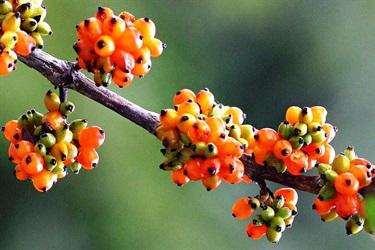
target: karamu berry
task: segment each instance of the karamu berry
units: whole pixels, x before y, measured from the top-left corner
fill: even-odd
[[[73,103],[69,101],[65,101],[61,102],[57,94],[49,90],[44,97],[44,104],[47,110],[45,114],[40,113],[33,109],[28,111],[16,120],[10,120],[2,128],[5,138],[11,143],[8,150],[9,160],[15,164],[14,173],[18,180],[31,180],[35,189],[41,192],[46,192],[59,180],[64,178],[68,172],[69,167],[73,173],[78,174],[81,169],[90,170],[98,166],[99,160],[98,148],[104,143],[105,137],[105,133],[103,129],[97,126],[88,126],[87,119],[76,119],[70,122],[68,120],[70,114],[74,111],[75,107]]]
[[[76,27],[76,33],[79,40],[72,46],[77,54],[77,66],[94,74],[95,85],[107,87],[111,82],[122,88],[130,85],[133,81],[134,77],[143,77],[148,74],[152,66],[151,57],[157,57],[161,55],[166,46],[163,42],[155,37],[156,31],[156,27],[153,21],[149,17],[135,19],[131,13],[124,11],[117,15],[108,7],[99,7],[94,16],[86,19],[79,23]]]
[[[51,28],[45,20],[47,11],[45,6],[42,6],[40,2],[36,1],[1,1],[0,6],[0,13],[3,18],[0,18],[0,26],[1,30],[0,35],[0,76],[6,75],[12,72],[16,68],[15,65],[17,61],[17,54],[24,56],[28,56],[33,51],[37,48],[41,50],[44,46],[44,42],[42,36],[49,35],[53,33]]]

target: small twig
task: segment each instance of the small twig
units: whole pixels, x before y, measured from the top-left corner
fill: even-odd
[[[56,58],[43,51],[37,49],[27,57],[19,56],[20,61],[39,72],[46,78],[56,87],[70,89],[74,90],[112,110],[143,128],[153,134],[155,130],[160,124],[159,118],[157,113],[145,109],[129,101],[115,93],[103,87],[99,87],[95,86],[94,82],[88,78],[75,67],[75,64],[62,60]],[[245,166],[245,174],[252,179],[263,180],[267,180],[297,189],[310,193],[317,194],[321,186],[319,182],[319,176],[308,176],[302,175],[298,176],[294,176],[288,173],[279,174],[274,167],[266,166],[261,166],[256,164],[250,155],[244,154],[241,159]],[[260,172],[258,168],[262,168]]]

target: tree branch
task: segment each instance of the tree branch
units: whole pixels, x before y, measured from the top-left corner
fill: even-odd
[[[19,56],[20,61],[39,72],[52,83],[55,87],[71,89],[76,91],[112,110],[150,132],[154,133],[155,129],[160,125],[159,116],[156,112],[149,111],[129,101],[115,93],[103,87],[97,87],[94,82],[81,73],[74,63],[58,59],[41,50],[37,49],[27,57]],[[261,179],[267,180],[297,189],[314,194],[318,193],[321,186],[319,183],[319,176],[308,176],[302,175],[298,176],[294,176],[288,173],[279,174],[274,167],[257,165],[250,155],[244,154],[241,159],[245,166],[245,174],[254,180]]]

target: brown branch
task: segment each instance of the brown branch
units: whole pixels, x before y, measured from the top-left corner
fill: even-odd
[[[153,133],[160,123],[157,113],[145,109],[129,101],[115,93],[103,87],[99,87],[95,86],[94,82],[81,73],[74,63],[69,62],[62,60],[56,58],[43,51],[37,49],[27,57],[19,56],[20,61],[39,72],[52,83],[55,87],[71,89],[76,91],[95,101],[112,110],[150,132]],[[251,179],[258,180],[262,179],[267,180],[297,189],[310,193],[317,194],[320,188],[319,180],[319,176],[294,176],[288,173],[279,174],[274,167],[266,166],[260,166],[256,164],[250,155],[244,154],[241,158],[245,166],[245,172]]]

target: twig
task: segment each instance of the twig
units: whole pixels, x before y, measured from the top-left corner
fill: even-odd
[[[103,87],[99,87],[95,86],[94,82],[81,73],[73,63],[58,59],[43,51],[37,49],[27,57],[19,56],[20,61],[39,72],[52,83],[55,87],[71,89],[76,91],[112,110],[143,128],[153,134],[155,130],[160,124],[157,113],[147,110],[129,101],[115,93]],[[319,180],[319,176],[308,176],[302,175],[298,176],[294,176],[288,173],[279,174],[274,167],[266,166],[261,166],[256,164],[250,155],[244,154],[241,159],[245,166],[245,174],[252,178],[260,178],[307,192],[317,194],[320,188]]]

